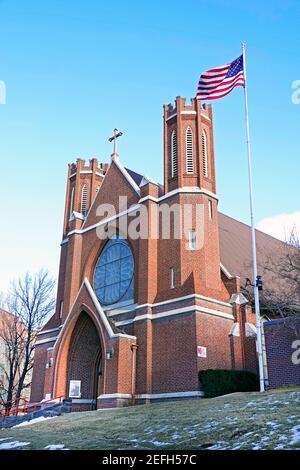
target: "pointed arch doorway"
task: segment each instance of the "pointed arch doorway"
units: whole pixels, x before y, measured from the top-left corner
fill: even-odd
[[[68,356],[67,379],[67,393],[72,399],[73,404],[72,407],[73,410],[89,410],[96,409],[97,405],[97,398],[103,391],[103,350],[97,329],[92,319],[86,312],[82,311],[77,320],[71,336]],[[74,389],[74,383],[76,386]]]

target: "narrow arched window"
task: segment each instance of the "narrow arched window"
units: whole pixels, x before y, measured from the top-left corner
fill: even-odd
[[[85,217],[87,210],[87,186],[88,185],[84,184],[82,189],[81,200],[81,212]]]
[[[191,174],[194,173],[194,167],[193,148],[193,135],[192,130],[189,126],[186,131],[186,169],[187,173]]]
[[[177,174],[177,167],[178,169],[177,162],[177,140],[176,131],[173,130],[171,136],[171,163],[172,177],[176,176]]]
[[[74,208],[74,186],[72,189],[70,201],[70,208],[69,217],[71,218]]]
[[[203,175],[206,177],[208,177],[208,168],[207,149],[207,136],[205,131],[203,129],[202,136],[202,157],[203,171]]]

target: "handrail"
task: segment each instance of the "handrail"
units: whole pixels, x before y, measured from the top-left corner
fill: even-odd
[[[19,412],[23,411],[24,414],[27,413],[27,400],[23,397],[18,397],[20,398],[15,398],[6,402],[2,402],[0,403],[0,407],[4,408],[0,409],[0,416],[6,416],[15,415],[17,416]],[[23,402],[23,405],[20,405],[21,402]]]
[[[46,400],[36,403],[30,403],[23,397],[16,398],[5,402],[0,402],[0,413],[0,417],[12,416],[13,415],[17,416],[19,413],[26,414],[40,408],[44,405],[48,403],[52,403],[56,401],[60,404],[65,397],[66,396],[61,396]],[[20,403],[23,402],[23,404]]]
[[[48,403],[52,403],[57,401],[57,399],[60,404],[65,397],[64,395],[58,397],[46,400],[42,400],[41,402],[33,403],[28,403],[27,408],[28,411],[26,412],[30,412],[34,411],[44,405]]]

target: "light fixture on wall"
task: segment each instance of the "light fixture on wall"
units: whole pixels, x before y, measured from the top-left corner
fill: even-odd
[[[107,351],[106,354],[106,359],[109,360],[111,359],[113,355],[113,351],[111,350],[109,351]]]
[[[46,364],[46,368],[51,368],[53,364],[53,358],[49,358]]]

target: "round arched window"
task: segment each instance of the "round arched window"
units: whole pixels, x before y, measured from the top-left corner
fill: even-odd
[[[134,276],[134,262],[132,253],[129,245],[127,241],[118,237],[109,240],[102,251],[97,262],[94,275],[94,289],[99,300],[102,305],[110,305],[117,302],[133,300],[134,292],[133,293],[134,284],[133,280]]]

